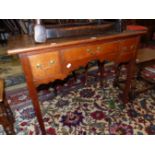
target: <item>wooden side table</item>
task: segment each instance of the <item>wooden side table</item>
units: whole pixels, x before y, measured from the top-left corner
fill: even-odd
[[[17,54],[19,55],[23,69],[25,75],[30,97],[31,97],[34,108],[35,113],[37,117],[42,133],[42,134],[46,134],[46,132],[43,120],[36,88],[42,84],[48,84],[48,83],[58,79],[62,80],[66,78],[71,72],[77,69],[82,66],[86,66],[90,61],[97,60],[103,62],[106,60],[113,61],[119,63],[123,62],[127,62],[128,69],[127,70],[127,77],[125,85],[124,92],[122,99],[124,103],[128,103],[128,96],[130,89],[131,82],[135,65],[137,50],[139,44],[140,36],[146,32],[142,31],[135,32],[128,31],[120,33],[111,32],[104,34],[90,36],[67,38],[50,40],[43,44],[35,44],[34,39],[29,36],[19,36],[14,38],[10,38],[9,43],[8,54],[16,55]]]

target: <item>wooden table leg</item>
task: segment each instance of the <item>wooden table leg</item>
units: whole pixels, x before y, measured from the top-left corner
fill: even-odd
[[[35,87],[27,82],[29,93],[30,96],[33,104],[35,113],[39,123],[43,136],[44,135],[46,134],[45,128],[43,120],[41,111],[39,103],[37,91]]]
[[[100,74],[100,84],[101,88],[104,86],[105,82],[104,71],[105,73],[105,63],[107,62],[103,61],[103,62],[98,61],[99,70]],[[104,79],[104,84],[103,82]]]
[[[33,78],[31,72],[31,68],[30,68],[28,60],[26,56],[23,55],[25,54],[21,55],[20,54],[20,58],[22,65],[25,75],[26,81],[28,87],[30,98],[32,99],[32,103],[34,107],[35,114],[38,120],[43,136],[44,134],[45,136],[46,132],[43,120],[41,111],[39,103],[37,91],[35,86],[33,82]]]
[[[131,91],[131,87],[132,81],[134,75],[134,71],[135,61],[131,60],[127,65],[127,76],[126,80],[125,85],[123,96],[123,102],[126,103],[129,101],[129,92]]]

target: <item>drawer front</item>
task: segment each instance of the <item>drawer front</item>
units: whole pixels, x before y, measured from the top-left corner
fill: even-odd
[[[96,55],[95,50],[96,52],[96,46],[87,45],[83,47],[79,47],[71,48],[63,50],[63,54],[65,62],[66,61],[71,61],[84,59],[90,57],[92,57]]]
[[[131,39],[127,39],[120,42],[120,45],[119,50],[121,53],[132,52],[136,50],[137,48],[138,43],[137,45],[138,41],[137,38],[133,38]]]
[[[118,54],[118,52],[119,42],[117,41],[114,42],[106,43],[101,44],[96,47],[96,52],[99,59],[108,60],[112,60],[116,58]]]
[[[112,60],[116,59],[117,54],[118,56],[118,52],[119,42],[117,41],[118,42],[114,41],[116,42],[104,43],[99,43],[92,45],[85,45],[82,47],[78,47],[66,49],[62,51],[62,53],[64,58],[64,62],[63,71],[65,72],[74,71],[72,70],[76,69],[81,66],[85,66],[89,61],[99,59],[100,61],[107,60]]]
[[[65,61],[71,61],[84,59],[90,57],[94,57],[100,55],[104,55],[108,53],[113,53],[118,51],[118,46],[119,42],[113,42],[109,43],[101,43],[94,45],[87,45],[83,47],[72,48],[64,50],[63,53]]]
[[[106,43],[101,44],[96,47],[97,53],[101,54],[99,53],[103,54],[102,53],[104,54],[105,53],[110,53],[117,52],[118,51],[118,47],[119,43],[118,41],[114,42]]]
[[[32,71],[33,79],[35,80],[40,79],[53,77],[57,74],[60,74],[61,72],[60,64],[59,55],[58,51],[53,51],[51,52],[45,53],[33,55],[29,56],[29,60]]]
[[[127,39],[120,42],[119,51],[120,51],[119,58],[118,60],[121,61],[127,61],[133,58],[135,55],[138,43],[138,38],[130,38],[132,39]]]

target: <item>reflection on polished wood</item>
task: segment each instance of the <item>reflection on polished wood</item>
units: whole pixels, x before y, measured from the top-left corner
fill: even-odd
[[[85,36],[85,37],[57,39],[50,40],[43,44],[35,44],[33,38],[28,36],[20,36],[9,39],[9,45],[8,54],[18,54],[20,58],[21,62],[25,75],[30,96],[32,100],[34,107],[35,112],[39,122],[42,132],[42,134],[46,134],[38,99],[36,87],[43,83],[46,84],[53,81],[57,79],[61,79],[62,80],[68,76],[71,72],[78,68],[82,66],[86,66],[88,62],[94,60],[98,60],[101,62],[108,60],[113,61],[117,63],[126,62],[128,63],[127,78],[124,93],[122,99],[124,103],[128,102],[128,95],[130,88],[136,57],[139,40],[141,35],[145,33],[144,31],[127,31],[121,33],[109,32],[101,35]]]

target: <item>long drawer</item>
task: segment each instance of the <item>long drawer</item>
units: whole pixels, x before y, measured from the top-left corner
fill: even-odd
[[[86,65],[89,61],[98,59],[102,61],[103,60],[111,60],[115,58],[118,54],[118,48],[119,42],[117,41],[118,42],[114,41],[116,42],[104,43],[98,43],[91,45],[77,46],[72,48],[68,48],[61,51],[63,56],[64,63],[63,70],[68,72],[73,70],[76,69],[81,66]]]
[[[79,60],[87,58],[92,57],[99,55],[102,55],[106,53],[113,53],[118,51],[118,42],[113,42],[109,43],[100,43],[92,45],[80,46],[79,48],[78,46],[76,47],[70,48],[63,50],[63,54],[65,62],[66,61],[70,61]]]

